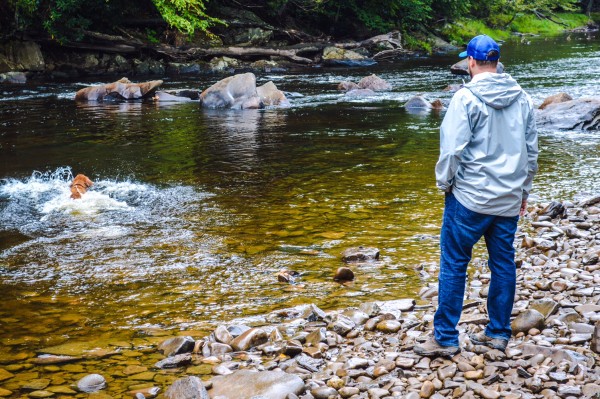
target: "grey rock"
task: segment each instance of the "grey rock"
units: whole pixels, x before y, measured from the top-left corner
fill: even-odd
[[[172,356],[155,363],[155,367],[162,369],[174,368],[186,365],[191,363],[192,359],[192,354],[188,353]]]
[[[211,399],[201,380],[197,377],[193,376],[188,377],[182,378],[177,380],[165,391],[164,395],[166,399]]]
[[[222,396],[239,399],[249,399],[255,396],[262,396],[268,399],[286,399],[289,394],[300,395],[304,390],[304,383],[300,377],[281,371],[265,371],[255,372],[248,370],[239,370],[229,375],[223,376],[218,376],[211,379],[212,387],[209,391],[210,397]]]
[[[105,388],[106,386],[106,379],[102,375],[98,374],[90,374],[80,379],[77,383],[77,388],[82,392],[89,393],[96,392]]]
[[[342,260],[347,263],[354,262],[364,262],[378,260],[379,258],[379,249],[371,247],[366,247],[360,246],[346,249],[342,254]]]
[[[545,325],[544,324],[545,317],[541,313],[533,309],[529,309],[518,315],[512,322],[511,327],[514,334],[521,332],[527,333],[530,329],[535,328],[539,330],[543,330]]]
[[[538,300],[532,302],[528,308],[536,310],[539,312],[546,318],[547,318],[557,312],[559,306],[557,302],[551,299],[544,299]]]
[[[254,109],[264,107],[257,92],[255,75],[251,73],[246,73],[228,77],[212,85],[201,93],[200,98],[202,102],[202,106],[208,108]]]
[[[190,336],[177,336],[164,341],[158,345],[158,350],[162,352],[167,357],[184,353],[190,353],[193,351],[195,344],[195,340]]]
[[[376,75],[373,74],[363,78],[359,81],[358,86],[361,89],[369,89],[375,91],[388,91],[392,89],[391,85],[387,82]]]
[[[464,75],[468,76],[469,75],[468,68],[468,62],[467,58],[464,59],[452,65],[450,69],[451,73],[458,75]],[[504,66],[502,62],[498,62],[497,71],[497,73],[503,73],[504,71]]]
[[[230,342],[230,346],[236,351],[246,351],[253,347],[260,345],[268,341],[268,336],[266,332],[262,329],[258,328],[252,328],[234,339]]]
[[[550,104],[545,109],[536,111],[536,120],[538,128],[547,129],[570,130],[597,130],[600,126],[600,99],[596,98],[582,98],[564,102]]]
[[[344,336],[353,329],[356,325],[354,321],[348,317],[340,314],[331,324],[330,327],[333,331],[340,335]]]

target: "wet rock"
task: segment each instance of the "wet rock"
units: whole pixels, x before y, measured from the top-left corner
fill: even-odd
[[[564,216],[566,212],[566,209],[562,203],[557,201],[553,201],[549,204],[542,210],[541,215],[545,216],[549,216],[551,218],[555,218],[559,216]],[[552,224],[551,228],[554,227]]]
[[[0,382],[6,380],[10,379],[14,377],[14,374],[13,374],[8,371],[4,369],[0,368]]]
[[[17,71],[43,71],[45,68],[45,61],[39,44],[31,41],[8,40],[0,44],[0,68],[3,68],[2,73],[10,70]]]
[[[343,336],[349,333],[357,325],[349,317],[342,315],[338,315],[336,319],[331,323],[329,327],[335,332],[340,335]]]
[[[433,108],[432,104],[424,97],[419,95],[417,95],[408,100],[404,105],[405,109],[410,109],[429,110]]]
[[[233,339],[233,337],[226,327],[221,325],[216,328],[214,332],[215,339],[219,342],[225,344],[229,345],[230,343]]]
[[[255,372],[247,370],[239,370],[230,375],[214,377],[211,381],[212,387],[209,392],[211,397],[222,396],[230,398],[249,399],[255,396],[260,396],[269,399],[286,399],[289,394],[300,395],[304,390],[304,383],[300,377],[281,371],[267,371]]]
[[[338,84],[337,89],[341,91],[345,91],[346,92],[354,90],[359,89],[359,88],[358,84],[350,81],[343,81]]]
[[[190,353],[194,350],[195,341],[192,337],[188,336],[179,336],[168,339],[164,341],[158,345],[158,350],[166,356],[168,357],[171,356],[184,353]]]
[[[160,361],[154,364],[156,368],[162,369],[177,368],[191,363],[192,359],[192,355],[189,353],[181,354],[169,357]]]
[[[48,379],[34,379],[27,382],[23,385],[22,384],[21,389],[29,391],[43,390],[49,386],[50,384],[50,380]]]
[[[197,377],[193,376],[188,377],[182,378],[177,380],[165,391],[164,396],[167,399],[211,399],[201,380]]]
[[[254,109],[261,108],[263,105],[257,92],[255,75],[251,73],[246,73],[228,77],[212,85],[201,93],[200,98],[202,102],[202,106],[206,108],[220,108],[243,109]]]
[[[266,332],[262,329],[258,328],[252,328],[239,336],[232,340],[230,344],[232,348],[236,351],[246,351],[253,347],[260,345],[268,341],[268,336]]]
[[[323,50],[322,59],[325,65],[331,65],[356,66],[367,66],[375,64],[376,62],[354,51],[340,48],[336,47],[327,47]]]
[[[379,249],[371,247],[366,247],[358,246],[360,247],[349,248],[345,250],[342,254],[342,260],[347,263],[354,262],[364,262],[378,260],[379,258]]]
[[[277,277],[277,278],[279,282],[288,283],[294,283],[296,279],[296,278],[299,274],[298,272],[292,271],[285,269],[278,272]]]
[[[155,91],[154,100],[158,102],[175,102],[180,103],[195,102],[199,102],[197,97],[194,99],[182,94],[178,92]],[[185,91],[184,94],[187,94],[191,91]]]
[[[213,72],[219,73],[220,72],[228,72],[232,71],[240,66],[240,61],[236,59],[228,57],[215,57],[210,60],[209,65],[209,69]]]
[[[377,324],[376,329],[384,333],[395,333],[399,331],[401,327],[401,323],[397,320],[384,320]]]
[[[564,102],[551,104],[541,110],[536,111],[536,120],[538,128],[558,130],[597,130],[600,125],[600,118],[597,117],[600,113],[600,98],[582,98]]]
[[[115,82],[108,84],[88,87],[81,89],[76,93],[75,98],[76,101],[101,101],[110,97],[125,100],[134,100],[153,97],[157,89],[163,82],[162,80],[158,80],[141,83],[133,83],[126,78],[123,78]]]
[[[342,314],[350,318],[355,324],[360,326],[365,324],[369,319],[369,315],[359,310],[351,309],[344,312]]]
[[[352,270],[350,268],[346,267],[341,267],[339,268],[338,268],[335,274],[334,279],[336,281],[350,281],[354,280],[354,274]]]
[[[280,90],[278,90],[275,84],[271,81],[270,81],[256,88],[258,96],[260,97],[260,99],[265,106],[289,106],[290,104],[284,93]]]
[[[359,81],[358,86],[361,89],[369,89],[375,91],[388,91],[392,89],[391,85],[387,82],[376,75],[373,74],[363,78]]]
[[[25,73],[21,72],[7,72],[5,73],[1,73],[0,76],[0,84],[4,83],[5,84],[24,84],[27,82],[27,78]]]
[[[98,374],[90,374],[80,379],[77,383],[77,387],[81,392],[88,393],[96,392],[105,388],[106,386],[106,379],[102,375]]]
[[[539,107],[539,109],[545,109],[548,105],[558,103],[560,103],[573,100],[573,98],[569,95],[566,93],[562,92],[557,94],[549,96],[550,97],[545,98],[543,102]]]

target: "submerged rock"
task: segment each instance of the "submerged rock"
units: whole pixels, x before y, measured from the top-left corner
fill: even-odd
[[[373,74],[363,78],[359,81],[358,86],[361,89],[369,89],[375,91],[388,91],[392,89],[391,85],[387,82],[376,75]]]
[[[352,281],[354,278],[354,274],[352,270],[350,268],[346,267],[341,267],[339,268],[338,268],[335,274],[334,279],[336,281]]]
[[[378,260],[379,258],[379,249],[372,247],[364,247],[360,246],[346,249],[342,254],[342,260],[347,263],[354,262],[362,262]]]
[[[260,99],[265,106],[289,106],[290,104],[284,93],[276,87],[276,86],[271,80],[261,86],[257,87],[257,93]]]
[[[106,386],[106,379],[102,375],[98,374],[90,374],[80,379],[77,384],[77,388],[82,392],[89,393],[96,392],[105,388]]]
[[[178,336],[166,340],[159,344],[158,349],[167,357],[184,353],[189,353],[193,351],[195,343],[195,340],[190,336]]]

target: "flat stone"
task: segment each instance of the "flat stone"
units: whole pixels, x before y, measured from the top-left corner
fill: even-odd
[[[124,375],[131,375],[138,374],[144,372],[148,370],[148,368],[143,366],[137,365],[128,365],[130,366],[126,366],[123,370]]]
[[[172,356],[155,363],[155,367],[162,369],[175,368],[187,365],[192,362],[192,356],[189,352],[185,354],[183,354]]]
[[[14,374],[13,374],[9,372],[4,369],[0,368],[0,381],[3,381],[14,377]]]
[[[48,388],[45,390],[58,394],[73,395],[77,394],[77,391],[73,390],[71,387],[67,386],[52,386]]]
[[[581,396],[581,388],[580,386],[560,385],[558,389],[558,395],[562,397],[562,398],[566,398],[568,396]]]
[[[395,333],[399,331],[401,327],[401,323],[397,320],[383,320],[376,325],[376,329],[379,331],[386,333]]]
[[[32,398],[46,398],[51,397],[55,395],[55,393],[49,391],[43,390],[38,390],[29,393],[28,396]]]
[[[9,390],[2,388],[0,388],[0,397],[7,397],[13,394],[13,392]]]
[[[553,314],[557,311],[559,306],[557,302],[553,300],[549,299],[544,299],[538,300],[532,302],[528,308],[536,310],[539,312],[546,318]]]
[[[243,392],[245,398],[251,398],[255,396],[261,396],[268,399],[286,399],[290,394],[299,395],[304,391],[304,383],[300,377],[281,371],[265,371],[255,372],[248,370],[238,370],[232,374],[225,376],[219,376],[215,377],[211,380],[212,384],[210,391],[210,397],[222,396],[230,398],[241,398],[239,393]],[[331,388],[337,394],[335,389]]]
[[[512,322],[511,327],[514,335],[520,332],[527,333],[530,329],[535,328],[542,330],[546,327],[544,323],[545,317],[538,311],[533,309],[529,309],[519,314]]]
[[[141,373],[129,376],[129,379],[139,381],[153,381],[154,377],[155,377],[156,373],[150,371],[146,371]]]
[[[320,386],[322,387],[317,387],[312,389],[310,392],[312,396],[316,399],[330,399],[328,398],[333,397],[337,396],[338,392],[333,388],[326,386]],[[282,397],[282,399],[286,399],[284,398]]]
[[[426,380],[423,384],[420,390],[419,395],[421,398],[429,398],[435,393],[435,389],[434,384],[430,381]]]
[[[50,380],[48,379],[35,379],[27,382],[23,385],[22,384],[21,389],[30,391],[43,390],[48,387],[49,384],[50,386]]]

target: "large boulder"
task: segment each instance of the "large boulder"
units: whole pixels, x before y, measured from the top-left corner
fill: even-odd
[[[9,72],[5,73],[1,73],[0,76],[0,83],[13,84],[22,84],[26,83],[27,79],[25,73],[21,72]]]
[[[258,96],[259,96],[262,103],[266,106],[290,106],[289,102],[285,95],[281,90],[277,89],[276,85],[271,81],[270,81],[256,88]]]
[[[358,86],[361,89],[369,89],[375,91],[388,91],[392,89],[391,85],[387,82],[376,75],[373,74],[363,78],[359,81]]]
[[[263,105],[257,92],[256,81],[256,76],[252,73],[245,73],[228,77],[214,84],[202,92],[200,96],[203,107],[210,108],[253,109],[262,108]]]
[[[162,80],[158,80],[140,83],[133,83],[126,78],[123,78],[115,82],[109,84],[87,87],[80,90],[76,93],[75,98],[76,101],[101,101],[108,97],[124,100],[134,100],[153,97],[157,89],[163,82]]]
[[[468,59],[466,58],[451,66],[451,73],[458,75],[469,75],[468,68]],[[498,61],[497,68],[497,73],[503,73],[504,71],[504,67],[502,63]]]
[[[20,71],[43,71],[45,67],[45,62],[40,47],[37,43],[26,41],[8,41],[3,44],[0,44],[0,72],[5,72],[17,70]]]
[[[269,371],[255,372],[248,370],[240,370],[231,374],[212,378],[212,387],[209,392],[210,396],[214,398],[218,396],[240,399],[249,399],[255,397],[259,397],[269,399],[287,399],[289,394],[300,395],[305,389],[304,383],[300,377],[281,371]]]
[[[548,105],[558,103],[560,103],[573,100],[573,99],[569,94],[562,92],[557,94],[547,97],[539,107],[539,109],[545,109]]]
[[[549,104],[542,110],[536,111],[536,119],[538,128],[553,130],[598,130],[600,127],[600,98],[582,98],[569,101]]]

